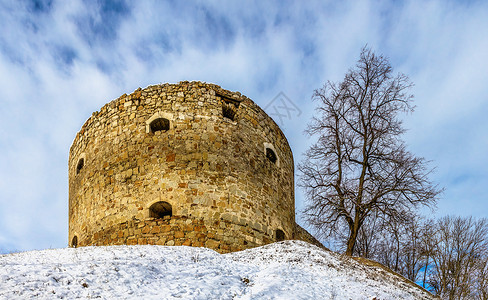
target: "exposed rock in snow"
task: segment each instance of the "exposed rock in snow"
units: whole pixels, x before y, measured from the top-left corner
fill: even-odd
[[[58,298],[71,299],[79,298],[126,299],[433,299],[433,295],[381,268],[363,265],[349,258],[300,241],[285,241],[239,252],[222,255],[205,248],[157,246],[117,246],[72,248],[25,252],[0,256],[0,299],[54,299]]]

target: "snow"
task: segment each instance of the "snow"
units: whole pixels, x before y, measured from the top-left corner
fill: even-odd
[[[430,294],[380,268],[369,267],[343,256],[300,241],[285,241],[235,253],[221,254],[209,249],[180,246],[154,246],[150,245],[91,247],[56,249],[0,255],[0,299],[89,299],[93,298],[108,299],[308,299],[434,299]]]

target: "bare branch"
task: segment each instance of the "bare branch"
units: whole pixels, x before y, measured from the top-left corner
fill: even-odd
[[[305,213],[309,222],[325,235],[330,236],[348,231],[346,253],[352,255],[362,225],[373,215],[381,215],[387,218],[395,218],[398,213],[412,210],[420,205],[434,206],[437,196],[442,191],[428,180],[428,176],[432,170],[428,170],[424,159],[416,157],[407,150],[401,139],[404,129],[398,114],[413,112],[412,97],[407,91],[413,86],[406,75],[399,74],[394,77],[392,68],[387,59],[381,55],[377,55],[367,48],[363,48],[356,67],[348,71],[341,83],[326,82],[323,87],[314,92],[313,99],[318,102],[317,114],[307,128],[306,133],[317,137],[317,141],[305,154],[305,159],[298,167],[301,174],[299,183],[307,193],[308,204]]]

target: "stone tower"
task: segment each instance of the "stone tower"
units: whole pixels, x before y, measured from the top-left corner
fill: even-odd
[[[69,162],[69,246],[129,244],[185,245],[208,247],[220,252],[236,251],[286,239],[300,239],[310,242],[317,242],[307,232],[295,223],[294,194],[294,166],[292,152],[284,135],[275,122],[251,100],[237,92],[230,92],[216,85],[197,82],[182,82],[178,84],[166,84],[151,86],[120,97],[104,106],[87,120],[78,133],[70,149]]]

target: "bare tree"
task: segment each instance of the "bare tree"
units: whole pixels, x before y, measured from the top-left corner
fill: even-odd
[[[486,299],[487,286],[486,279],[487,271],[486,267],[488,246],[488,219],[475,220],[471,217],[464,218],[448,216],[440,219],[436,222],[435,231],[429,242],[431,250],[432,268],[430,269],[428,282],[438,296],[439,295],[444,299],[472,299],[478,297],[481,299]]]
[[[423,288],[428,288],[429,276],[431,266],[430,265],[432,261],[431,257],[432,257],[434,249],[434,245],[433,241],[436,233],[436,221],[432,219],[429,219],[423,222],[420,245],[421,243],[420,250],[423,256],[422,277],[420,280],[422,284],[421,284]]]
[[[402,274],[413,282],[420,280],[419,276],[421,271],[425,266],[425,262],[428,258],[426,253],[422,244],[422,237],[429,231],[424,222],[420,217],[414,217],[405,224],[406,225],[403,230],[402,243],[402,269],[401,274]]]
[[[474,295],[476,299],[484,300],[488,300],[488,256],[486,252],[485,255],[479,260],[475,276],[474,290],[476,291]]]
[[[424,220],[416,215],[409,215],[405,214],[402,219],[390,220],[381,226],[370,230],[373,234],[370,250],[370,258],[377,261],[409,279],[415,282],[423,279],[418,277],[421,275],[421,271],[425,266],[425,262],[426,256],[422,246],[422,238],[425,233]],[[363,228],[371,226],[369,220],[363,224]],[[361,239],[358,239],[357,248],[361,248]],[[361,230],[359,236],[360,238],[364,231]],[[354,254],[360,254],[356,249]]]
[[[377,256],[380,255],[381,247],[384,241],[385,229],[386,224],[383,221],[383,219],[379,218],[375,215],[371,215],[369,219],[365,220],[358,233],[356,244],[353,255],[371,259],[377,260]],[[344,234],[341,238],[343,242],[342,241],[342,246],[347,246],[348,235]],[[342,250],[346,250],[345,248]]]
[[[318,116],[314,117],[307,130],[308,134],[318,137],[316,141],[305,154],[305,160],[298,166],[301,172],[300,185],[305,189],[308,202],[305,212],[308,221],[321,234],[330,236],[345,230],[349,233],[346,245],[346,255],[353,255],[358,235],[363,224],[373,214],[385,219],[401,218],[403,212],[408,212],[419,205],[433,205],[440,190],[429,181],[425,159],[416,157],[408,152],[404,143],[400,138],[404,130],[397,114],[413,111],[412,96],[406,92],[412,85],[405,75],[399,74],[393,77],[391,66],[386,58],[376,55],[369,48],[363,48],[357,65],[346,74],[344,79],[340,84],[328,82],[322,88],[315,91],[313,99],[319,102]]]

